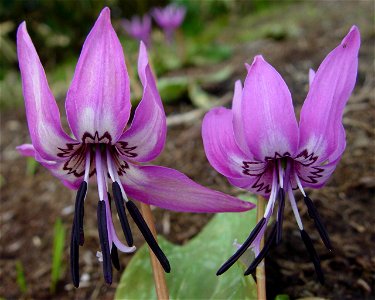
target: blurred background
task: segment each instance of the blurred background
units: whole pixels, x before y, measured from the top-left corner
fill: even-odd
[[[209,108],[216,106],[229,106],[233,95],[234,81],[246,77],[245,62],[250,63],[256,54],[262,54],[282,75],[291,90],[297,115],[307,93],[309,68],[317,69],[326,54],[338,44],[354,23],[361,29],[362,42],[358,78],[354,93],[346,108],[344,123],[347,134],[347,147],[344,157],[326,188],[311,193],[325,222],[336,250],[334,254],[328,254],[313,233],[327,278],[327,284],[323,287],[315,280],[313,267],[308,260],[290,209],[286,208],[284,241],[271,255],[266,264],[268,294],[270,298],[283,293],[293,298],[316,296],[332,299],[374,299],[375,269],[374,189],[375,185],[374,120],[375,111],[374,86],[374,1],[231,1],[227,0],[197,1],[182,0],[173,2],[185,10],[185,18],[174,28],[171,40],[153,18],[149,31],[149,51],[168,119],[168,135],[165,150],[155,163],[177,169],[203,185],[235,195],[240,193],[210,167],[205,157],[200,134],[202,117]],[[139,42],[125,23],[134,17],[148,15],[153,8],[169,5],[170,1],[152,0],[121,1],[117,0],[52,1],[42,0],[20,1],[0,0],[0,114],[1,118],[0,207],[1,234],[0,241],[0,298],[11,299],[27,298],[40,299],[112,299],[121,274],[114,273],[114,283],[109,287],[103,281],[100,266],[95,256],[98,243],[96,224],[96,193],[89,192],[86,202],[85,228],[87,228],[87,241],[81,251],[81,287],[77,290],[71,285],[68,260],[70,227],[73,217],[75,192],[68,190],[32,159],[24,159],[15,150],[16,146],[30,141],[25,115],[20,77],[17,62],[15,36],[18,25],[25,20],[30,34],[46,71],[48,80],[59,106],[64,125],[67,126],[64,109],[65,98],[83,42],[103,7],[110,6],[113,25],[123,45],[127,66],[131,79],[132,101],[135,108],[142,95],[142,89],[137,77],[137,61]],[[203,214],[184,214],[154,209],[158,232],[175,244],[184,244],[197,234],[212,216]],[[125,267],[132,255],[121,255],[120,260]],[[139,247],[144,239],[136,235],[135,244]],[[306,209],[300,206],[301,213],[306,217]],[[311,225],[310,232],[316,232]]]

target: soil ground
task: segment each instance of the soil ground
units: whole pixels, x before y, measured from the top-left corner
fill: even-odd
[[[344,121],[347,137],[347,147],[341,162],[326,187],[309,192],[325,223],[335,249],[334,253],[328,253],[320,241],[317,233],[307,215],[306,209],[301,201],[299,207],[307,228],[316,245],[326,277],[326,283],[323,287],[315,279],[314,271],[299,235],[290,207],[286,207],[283,243],[273,251],[266,263],[268,296],[271,300],[275,295],[284,293],[296,298],[315,296],[330,299],[375,299],[375,204],[374,200],[375,176],[374,131],[375,102],[374,95],[374,1],[329,1],[293,4],[271,16],[282,23],[289,18],[297,20],[295,24],[296,32],[281,40],[265,39],[238,45],[235,54],[229,63],[237,69],[233,78],[224,85],[210,88],[218,97],[232,91],[234,81],[245,76],[244,61],[250,62],[255,54],[262,53],[270,63],[274,65],[286,80],[292,92],[296,110],[299,111],[307,91],[309,67],[317,68],[324,56],[339,43],[352,24],[356,24],[361,28],[362,40],[357,85],[345,112]],[[81,251],[80,269],[84,279],[79,290],[72,287],[67,262],[65,271],[54,295],[49,292],[53,228],[56,218],[61,217],[67,229],[64,262],[69,260],[69,234],[73,216],[74,192],[68,190],[40,166],[34,176],[25,175],[26,160],[15,152],[15,147],[29,140],[24,107],[1,113],[1,205],[0,296],[9,299],[29,298],[36,299],[112,299],[120,274],[114,273],[114,283],[109,287],[103,281],[101,267],[95,256],[98,243],[96,224],[96,193],[93,189],[89,192],[85,209],[86,242]],[[235,195],[241,192],[234,188],[208,164],[203,149],[201,138],[201,117],[192,122],[171,126],[168,130],[167,144],[163,153],[154,163],[179,169],[196,181],[206,186]],[[199,232],[209,219],[210,215],[179,213],[155,209],[158,232],[174,243],[183,244]],[[22,295],[16,282],[15,260],[20,260],[24,268],[28,287],[27,293]],[[166,106],[167,116],[186,112],[194,109],[189,103]],[[223,31],[223,41],[236,30],[236,24]],[[132,255],[120,255],[121,263],[126,266]],[[268,21],[269,16],[253,26],[252,31]],[[144,241],[136,233],[135,244],[139,247]],[[315,17],[308,16],[308,7],[315,11]],[[205,72],[196,69],[183,72]],[[59,104],[63,108],[63,100]]]

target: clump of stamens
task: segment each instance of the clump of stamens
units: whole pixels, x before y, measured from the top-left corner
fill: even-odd
[[[264,246],[243,274],[254,276],[256,269],[261,262],[269,253],[273,246],[278,246],[282,239],[282,228],[285,203],[285,192],[283,187],[277,187],[276,180],[275,178],[273,183],[274,183],[264,217],[260,220],[244,243],[239,248],[221,267],[216,274],[220,275],[227,271],[240,257],[249,247],[253,247],[256,250],[259,245],[260,241],[266,230],[267,224],[273,212],[273,207],[276,202],[278,203],[278,208],[276,216],[276,221],[272,228],[269,237],[266,241]],[[298,213],[297,206],[290,186],[286,186],[293,211],[300,229],[301,237],[305,245],[315,269],[318,279],[323,285],[324,281],[324,275],[320,263],[319,257],[307,232],[303,229],[302,222]],[[301,188],[304,197],[304,201],[308,209],[308,214],[313,220],[323,242],[331,252],[332,248],[327,232],[315,207],[311,200]]]

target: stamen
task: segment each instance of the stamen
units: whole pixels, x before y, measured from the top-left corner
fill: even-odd
[[[250,274],[254,273],[257,267],[261,262],[267,255],[269,252],[271,248],[271,247],[275,241],[278,224],[276,224],[279,222],[276,222],[276,223],[273,227],[269,238],[266,242],[262,250],[261,251],[248,268],[245,272],[244,274],[245,276]]]
[[[298,209],[293,193],[292,189],[289,185],[288,188],[288,192],[289,200],[291,204],[292,209],[297,223],[300,230],[303,230],[303,226],[302,221],[299,214]]]
[[[112,185],[112,189],[115,201],[117,211],[121,225],[123,231],[127,242],[129,246],[133,246],[133,238],[130,226],[126,215],[124,201],[120,187],[118,183],[113,181]]]
[[[97,181],[99,198],[101,200],[105,199],[104,198],[104,188],[105,184],[103,179],[103,174],[102,159],[99,145],[97,145],[96,150],[95,157],[96,169]]]
[[[111,284],[112,282],[112,274],[111,257],[108,236],[107,225],[106,210],[105,203],[103,200],[99,200],[98,205],[97,211],[98,229],[101,248],[103,259],[103,272],[105,280],[107,284]]]
[[[276,245],[279,245],[282,239],[282,228],[284,212],[285,202],[285,192],[283,188],[280,188],[278,194],[278,205],[277,220],[276,224],[277,224],[276,243]]]
[[[239,258],[248,248],[252,243],[258,235],[262,227],[264,226],[266,222],[266,218],[262,218],[255,227],[252,231],[249,236],[239,249],[223,264],[217,272],[216,275],[218,276],[222,274],[228,270]]]
[[[321,220],[320,216],[316,208],[311,199],[307,196],[305,198],[304,196],[304,201],[308,209],[308,213],[310,218],[312,218],[317,229],[323,242],[328,250],[333,251],[333,248],[329,238],[328,234],[324,225]]]
[[[114,171],[113,160],[110,154],[110,152],[108,148],[107,151],[107,159],[108,171],[112,182],[117,182],[120,188],[123,200],[128,201],[128,199],[124,190],[121,184],[121,181],[119,176],[117,172]]]
[[[301,237],[307,249],[311,259],[314,265],[317,276],[321,284],[324,284],[324,275],[321,268],[319,256],[318,255],[308,234],[307,234],[305,230],[302,230],[300,231]]]
[[[273,176],[272,187],[270,195],[268,201],[265,211],[264,216],[268,220],[270,217],[272,215],[274,206],[276,199],[278,187],[277,182],[277,171],[275,167],[273,171]],[[267,222],[268,224],[268,221]]]
[[[119,251],[126,253],[130,253],[135,251],[136,249],[134,246],[130,247],[127,246],[121,242],[117,236],[113,223],[111,213],[110,213],[106,215],[107,219],[107,225],[109,241],[111,245],[114,244]],[[107,198],[103,199],[106,204],[106,209],[107,211],[111,211],[111,199],[108,192],[107,193]]]
[[[115,268],[119,271],[121,267],[120,264],[118,254],[117,248],[114,243],[112,243],[111,256],[112,263]]]
[[[76,195],[75,208],[73,226],[73,230],[76,242],[80,245],[82,246],[84,243],[83,218],[84,220],[84,200],[86,196],[87,190],[87,182],[83,181],[80,186]]]
[[[113,169],[112,160],[112,159],[109,148],[107,147],[106,153],[107,161],[108,172],[113,183],[114,182],[116,181]]]
[[[90,169],[90,158],[91,160],[90,153],[90,149],[88,149],[86,153],[85,164],[85,170],[84,177],[84,181],[88,182],[89,181]]]
[[[297,185],[304,197],[306,197],[306,193],[305,193],[300,180],[296,172],[294,172],[294,174]]]
[[[284,174],[281,162],[280,160],[277,165],[278,168],[278,172],[279,184],[282,189],[284,186],[283,182]]]
[[[166,272],[169,273],[171,269],[170,266],[169,262],[167,258],[157,243],[139,210],[133,202],[129,200],[130,201],[126,202],[126,206],[131,216],[140,230],[143,236],[148,244],[150,248],[153,252]]]
[[[75,237],[75,224],[73,223],[71,236],[70,251],[70,265],[71,275],[73,284],[77,289],[79,286],[80,279],[79,272],[79,245]]]

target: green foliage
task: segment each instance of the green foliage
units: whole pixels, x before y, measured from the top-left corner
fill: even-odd
[[[26,280],[22,263],[20,260],[17,260],[16,263],[16,281],[21,292],[24,294],[27,292],[27,287]]]
[[[30,176],[36,175],[35,174],[36,172],[39,164],[33,157],[27,157],[26,160],[26,174]]]
[[[158,82],[158,89],[162,100],[163,99],[164,104],[165,103],[170,103],[174,102],[179,99],[185,94],[187,93],[188,87],[188,79],[185,77],[180,76],[182,77],[161,78]]]
[[[62,272],[63,274],[63,268],[62,259],[63,255],[66,231],[64,227],[60,218],[58,218],[54,225],[54,235],[53,246],[52,261],[51,278],[51,282],[50,289],[53,294],[56,289],[57,282],[61,277]]]
[[[290,300],[290,297],[288,295],[284,294],[279,294],[281,295],[277,295],[275,298],[275,300]]]
[[[228,213],[215,215],[212,219],[199,234],[185,245],[181,246],[172,244],[161,237],[159,239],[160,245],[170,261],[172,268],[171,274],[165,274],[171,299],[256,299],[256,286],[251,276],[243,277],[244,267],[241,263],[237,263],[222,276],[216,276],[216,272],[223,262],[232,255],[235,250],[232,242],[236,239],[243,242],[250,231],[256,224],[256,210],[243,213]],[[144,245],[137,252],[125,270],[117,289],[115,299],[156,299],[155,291],[149,257],[148,248]]]

